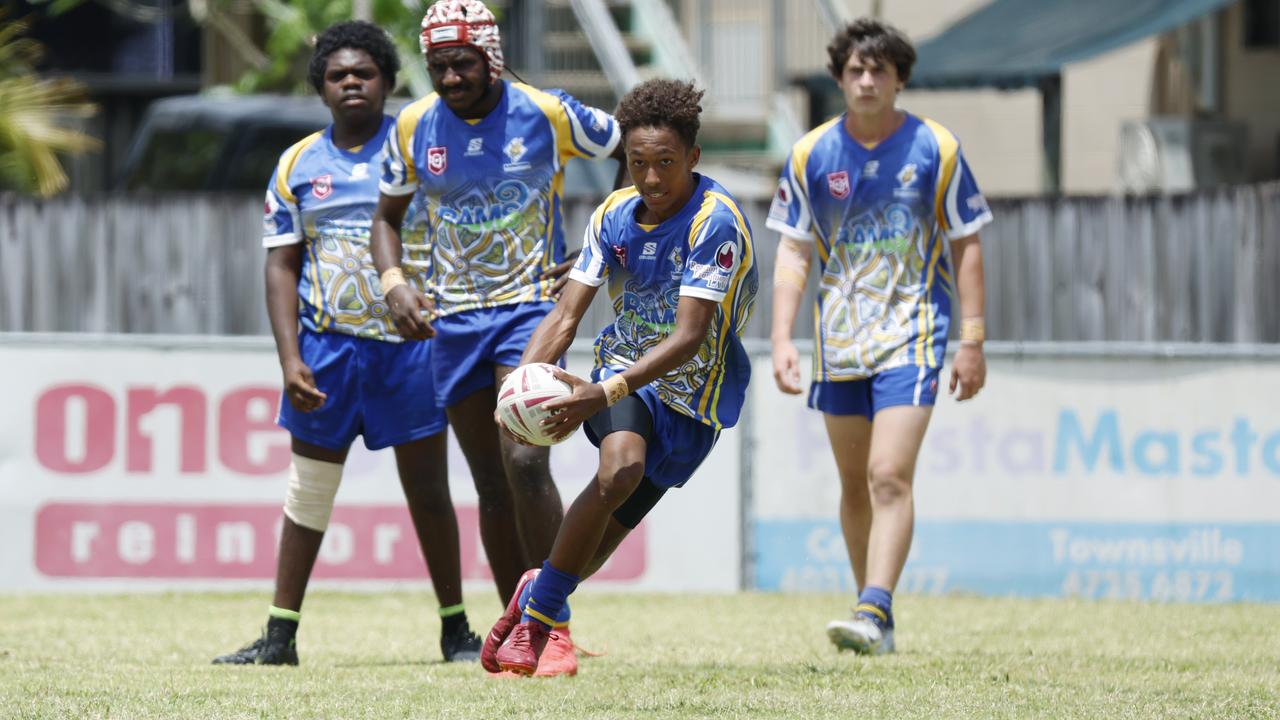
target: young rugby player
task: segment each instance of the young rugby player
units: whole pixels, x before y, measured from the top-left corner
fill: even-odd
[[[626,164],[634,186],[614,192],[592,215],[580,255],[560,300],[534,333],[520,363],[555,362],[570,346],[580,321],[600,286],[607,282],[617,319],[599,333],[591,383],[558,370],[557,375],[573,387],[572,396],[545,404],[559,413],[542,423],[556,436],[564,436],[585,421],[587,437],[599,448],[599,469],[568,511],[541,571],[527,571],[517,594],[486,639],[482,660],[495,645],[498,668],[524,675],[534,674],[559,612],[582,578],[596,571],[669,488],[682,486],[711,451],[722,429],[736,424],[745,396],[751,366],[739,338],[753,307],[758,281],[750,229],[743,212],[721,185],[694,172],[701,152],[696,142],[702,93],[686,82],[653,79],[634,88],[620,101],[616,118],[622,130]]]
[[[263,245],[268,249],[266,267],[267,304],[285,384],[278,423],[291,432],[293,458],[280,542],[275,594],[264,636],[241,650],[215,659],[214,664],[297,664],[296,637],[304,593],[326,529],[350,444],[360,434],[369,449],[394,447],[400,479],[436,593],[443,624],[441,650],[446,661],[477,659],[481,643],[469,628],[462,600],[458,529],[447,481],[445,415],[436,402],[429,368],[433,342],[403,341],[390,318],[368,250],[384,138],[393,132],[394,121],[382,111],[399,66],[394,46],[382,30],[366,22],[343,22],[319,35],[310,65],[310,80],[332,113],[333,124],[290,147],[281,158],[267,190]],[[428,265],[418,246],[411,246],[405,260],[421,270]]]
[[[497,388],[518,362],[536,325],[553,307],[557,270],[567,271],[561,214],[564,163],[573,157],[608,158],[619,142],[614,118],[559,92],[546,92],[502,79],[504,62],[498,28],[491,12],[479,0],[440,0],[431,5],[423,20],[420,42],[435,92],[403,108],[388,139],[372,249],[397,327],[405,337],[420,338],[435,330],[433,368],[438,401],[444,406],[469,466],[478,493],[482,540],[501,599],[510,599],[523,569],[548,553],[563,515],[562,501],[549,472],[549,449],[521,446],[503,437],[492,424]],[[426,296],[401,279],[401,221],[416,191],[421,201],[434,273],[430,283],[435,319],[423,318]],[[563,662],[574,665],[571,642],[556,647],[568,653]]]
[[[848,111],[808,133],[795,144],[783,171],[766,226],[783,234],[777,253],[772,330],[774,377],[781,391],[801,394],[798,354],[790,336],[814,251],[820,262],[813,379],[807,404],[822,412],[842,483],[840,519],[860,595],[851,619],[830,622],[826,632],[839,648],[880,654],[894,651],[892,597],[910,547],[914,519],[912,483],[917,456],[934,404],[952,316],[951,294],[958,291],[961,341],[950,376],[950,388],[959,401],[973,397],[984,385],[983,267],[977,233],[992,217],[951,132],[935,122],[896,109],[895,99],[909,78],[916,51],[899,31],[872,20],[859,20],[840,31],[829,46],[830,70],[844,94]]]

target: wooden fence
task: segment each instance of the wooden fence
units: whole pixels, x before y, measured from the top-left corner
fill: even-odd
[[[996,220],[983,234],[989,338],[1011,341],[1280,342],[1280,182],[1168,197],[1041,198],[992,202]],[[68,197],[45,201],[0,194],[0,331],[33,331],[247,335],[268,334],[262,278],[261,199],[234,195]],[[749,335],[768,337],[774,234],[763,227],[768,199],[745,202],[757,239],[763,285]],[[592,203],[582,200],[565,203],[569,246],[576,246]],[[602,301],[583,322],[583,334],[594,333],[611,313]],[[797,334],[809,333],[810,322],[797,322]]]

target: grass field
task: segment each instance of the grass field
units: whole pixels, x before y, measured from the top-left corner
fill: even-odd
[[[898,655],[873,659],[836,654],[821,631],[825,621],[844,612],[846,598],[815,595],[664,596],[582,595],[575,598],[575,640],[607,655],[583,659],[578,677],[537,680],[491,680],[477,667],[440,664],[437,625],[429,593],[349,594],[314,591],[308,599],[299,644],[302,664],[299,668],[212,667],[209,659],[251,641],[265,617],[265,594],[193,594],[126,596],[0,596],[0,716],[7,718],[111,717],[116,718],[494,718],[527,717],[579,718],[1142,717],[1280,717],[1280,607],[1255,605],[1196,606],[997,599],[903,597],[898,600]],[[482,634],[499,611],[497,600],[472,594],[470,615]]]

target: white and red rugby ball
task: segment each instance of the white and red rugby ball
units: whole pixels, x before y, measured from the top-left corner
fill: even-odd
[[[548,446],[561,442],[550,437],[539,424],[551,414],[541,407],[548,400],[569,396],[572,391],[569,385],[554,376],[555,366],[547,363],[530,363],[518,367],[506,377],[498,393],[497,409],[504,425],[514,434],[531,445]]]

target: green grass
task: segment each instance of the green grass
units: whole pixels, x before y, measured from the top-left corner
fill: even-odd
[[[300,642],[300,668],[212,667],[208,660],[252,640],[265,618],[265,594],[0,596],[0,717],[355,718],[618,718],[1135,717],[1280,717],[1280,606],[1242,605],[1201,606],[997,599],[900,597],[898,604],[898,655],[873,659],[835,653],[821,631],[826,620],[846,612],[847,598],[820,595],[636,596],[582,594],[575,598],[575,640],[607,655],[582,660],[579,677],[538,680],[491,680],[477,667],[440,664],[432,596],[422,593],[354,594],[315,592],[308,599]],[[472,592],[470,615],[482,634],[499,610],[497,600]]]

